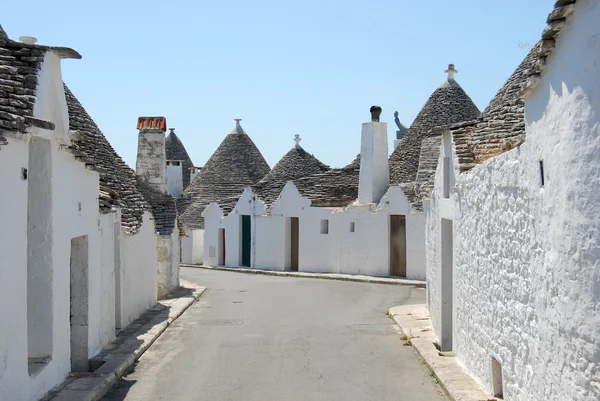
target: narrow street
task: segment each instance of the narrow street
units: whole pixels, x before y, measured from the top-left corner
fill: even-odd
[[[447,400],[440,387],[434,383],[412,348],[404,345],[392,321],[385,314],[389,307],[412,301],[423,301],[424,290],[411,287],[313,279],[265,276],[187,268],[181,268],[181,278],[207,287],[208,291],[169,328],[140,359],[133,371],[103,399],[108,401],[199,400],[242,400],[246,401],[289,400],[307,401],[326,400],[389,400],[424,401]]]

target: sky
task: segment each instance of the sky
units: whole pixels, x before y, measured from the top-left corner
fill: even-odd
[[[20,36],[36,36],[39,44],[71,47],[82,54],[82,60],[63,60],[63,79],[123,159],[134,169],[137,150],[136,124],[138,116],[166,116],[168,127],[174,127],[195,165],[202,166],[234,126],[237,117],[272,168],[293,145],[296,132],[302,137],[301,145],[329,166],[340,167],[350,163],[360,151],[361,124],[370,120],[369,108],[375,104],[382,107],[381,121],[387,121],[390,153],[395,135],[394,110],[399,112],[400,121],[408,127],[433,91],[443,82],[448,64],[453,63],[459,72],[455,78],[482,111],[540,37],[554,0],[444,0],[410,1],[401,0],[205,1],[104,0],[100,1],[62,0],[31,0],[25,3],[11,2],[2,5],[1,25],[14,41]]]

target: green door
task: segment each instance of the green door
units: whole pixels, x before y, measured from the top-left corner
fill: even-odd
[[[249,215],[242,215],[242,239],[241,243],[242,251],[242,266],[250,267],[251,265],[251,221]]]

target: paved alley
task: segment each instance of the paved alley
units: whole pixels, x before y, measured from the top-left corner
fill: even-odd
[[[241,400],[248,401],[389,400],[424,401],[447,400],[439,386],[433,382],[412,348],[404,345],[391,320],[384,314],[390,307],[412,301],[423,301],[424,290],[405,286],[370,284],[318,279],[278,277],[188,268],[181,268],[181,278],[207,287],[208,291],[170,327],[141,358],[134,368],[104,399],[108,401],[199,400]]]

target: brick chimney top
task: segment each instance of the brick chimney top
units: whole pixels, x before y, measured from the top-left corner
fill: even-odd
[[[138,117],[137,128],[138,130],[147,129],[159,129],[163,131],[167,130],[166,117]]]

